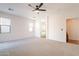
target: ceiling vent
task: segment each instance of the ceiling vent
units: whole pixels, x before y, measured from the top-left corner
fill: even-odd
[[[10,11],[14,11],[14,9],[10,8],[7,9]]]

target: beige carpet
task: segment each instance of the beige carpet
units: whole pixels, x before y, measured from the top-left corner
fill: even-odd
[[[10,42],[0,43],[0,55],[5,56],[3,55],[8,56],[75,56],[79,55],[79,45],[69,44],[64,43],[51,40],[43,39],[32,38],[30,39],[25,39],[17,41]]]

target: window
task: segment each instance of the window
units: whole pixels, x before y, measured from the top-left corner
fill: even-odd
[[[11,23],[10,19],[1,17],[0,20],[0,33],[7,33],[11,31]]]
[[[29,23],[29,31],[32,32],[33,30],[33,23],[31,23],[33,22]]]

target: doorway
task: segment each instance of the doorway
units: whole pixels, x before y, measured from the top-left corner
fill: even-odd
[[[41,20],[35,20],[35,32],[34,30],[35,34],[35,37],[42,38],[46,39],[46,35],[47,29],[46,31],[47,27],[47,20],[43,19]]]
[[[41,38],[46,38],[46,22],[47,24],[46,20],[41,20],[40,29],[40,34]]]
[[[79,19],[77,18],[69,18],[71,19],[67,19],[66,24],[66,42],[69,43],[75,44],[79,44]]]

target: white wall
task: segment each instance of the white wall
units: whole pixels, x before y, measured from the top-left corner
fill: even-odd
[[[60,13],[58,16],[57,14],[54,20],[55,20],[55,40],[63,42],[66,42],[66,19],[64,17],[64,15],[63,17]]]
[[[35,20],[35,32],[34,30],[35,34],[34,33],[35,37],[41,38],[40,37],[40,20]]]
[[[50,12],[47,20],[48,22],[48,26],[47,31],[48,29],[47,34],[48,34],[47,39],[59,41],[64,42],[66,42],[66,21],[64,17],[60,14],[56,13],[58,14],[54,13],[51,12],[51,14]],[[60,30],[63,29],[63,31]]]
[[[14,40],[26,38],[33,37],[34,33],[35,32],[29,32],[28,27],[29,29],[28,24],[29,22],[33,22],[33,21],[27,18],[22,17],[9,14],[1,12],[0,13],[0,17],[7,17],[11,19],[11,33],[0,34],[0,42],[5,41]]]
[[[47,39],[51,39],[52,40],[53,39],[54,41],[55,37],[55,21],[53,17],[54,16],[50,17],[52,16],[48,16],[47,21]]]
[[[78,17],[79,19],[79,6],[78,8],[79,5],[73,4],[51,4],[47,5],[48,7],[47,14],[48,12],[48,26],[47,30],[48,28],[47,33],[47,38],[53,40],[64,42],[66,42],[66,19],[70,17],[74,18]],[[63,29],[63,31],[60,30]]]

